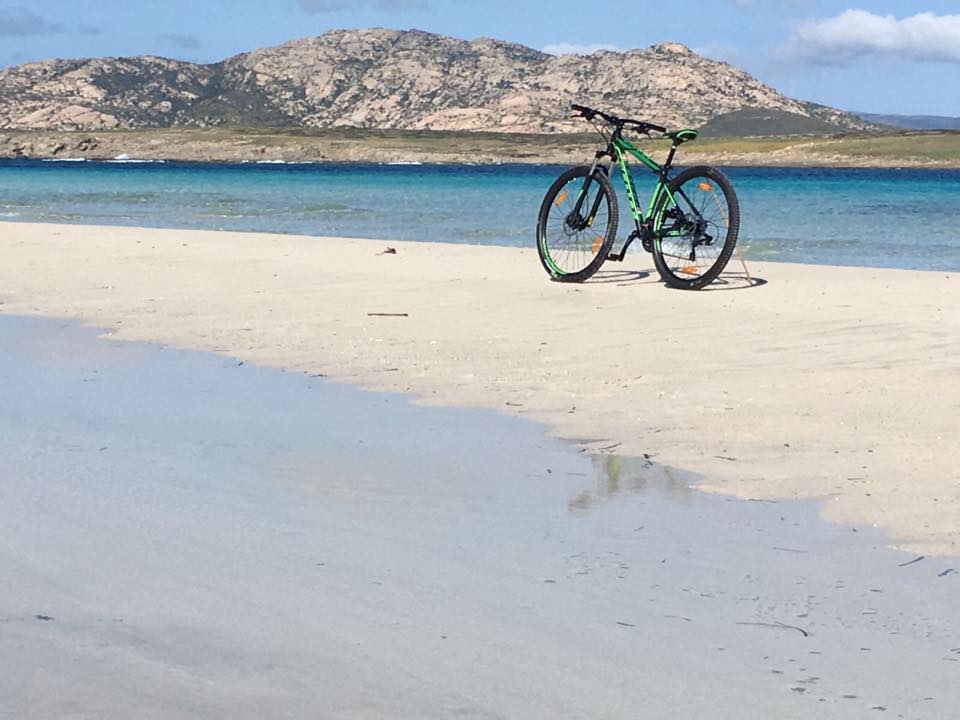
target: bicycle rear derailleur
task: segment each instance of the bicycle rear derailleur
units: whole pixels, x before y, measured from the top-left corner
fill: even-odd
[[[688,259],[692,262],[696,261],[696,248],[703,245],[711,246],[715,238],[707,233],[708,224],[699,214],[693,219],[678,208],[674,206],[664,213],[664,224],[662,228],[664,235],[672,235],[690,238],[691,243],[690,252]],[[665,221],[672,221],[672,225],[667,225]]]

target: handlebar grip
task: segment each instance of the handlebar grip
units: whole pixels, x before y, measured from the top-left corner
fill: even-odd
[[[588,120],[592,120],[598,112],[588,107],[576,104],[571,104],[571,110],[578,113],[580,117],[584,117]]]
[[[648,129],[656,132],[663,133],[667,132],[667,128],[657,125],[647,123]]]

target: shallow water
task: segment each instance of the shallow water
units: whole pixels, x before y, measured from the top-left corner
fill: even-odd
[[[886,539],[870,528],[839,526],[820,521],[816,502],[747,502],[698,492],[694,477],[643,458],[589,457],[546,435],[541,426],[490,412],[417,406],[402,396],[368,393],[306,375],[252,367],[228,358],[104,339],[71,323],[0,316],[0,574],[5,586],[0,601],[0,717],[451,717],[650,717],[752,718],[950,717],[960,704],[960,641],[956,605],[960,560],[910,557],[886,548]]]
[[[0,220],[235,230],[533,247],[537,212],[544,193],[562,168],[551,166],[508,165],[492,166],[449,165],[132,163],[0,161]],[[742,244],[752,259],[934,270],[960,271],[960,170],[779,168],[727,168],[742,205]],[[621,201],[621,241],[631,229],[625,197],[617,180]],[[637,177],[641,197],[651,192],[650,176]]]

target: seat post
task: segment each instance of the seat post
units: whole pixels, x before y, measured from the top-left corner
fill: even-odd
[[[678,143],[674,140],[669,153],[663,167],[665,171],[671,167],[674,158],[678,147]]]

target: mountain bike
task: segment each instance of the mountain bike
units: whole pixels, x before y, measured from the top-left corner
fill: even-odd
[[[657,271],[667,286],[684,289],[699,289],[711,284],[722,272],[734,251],[739,231],[739,202],[731,183],[721,171],[708,166],[689,167],[673,177],[673,161],[679,146],[698,137],[698,131],[687,129],[669,132],[662,126],[638,120],[623,118],[581,105],[571,105],[577,116],[592,122],[607,144],[605,148],[597,151],[592,165],[576,166],[563,173],[548,190],[540,209],[537,228],[537,247],[541,262],[553,281],[581,282],[593,276],[606,260],[622,261],[628,248],[636,239],[652,254]],[[619,253],[612,254],[619,220],[619,204],[610,178],[612,163],[617,162],[635,226]],[[622,135],[628,127],[649,135],[657,133],[673,142],[664,165],[659,165]],[[646,210],[641,210],[627,157],[631,156],[659,177]]]

